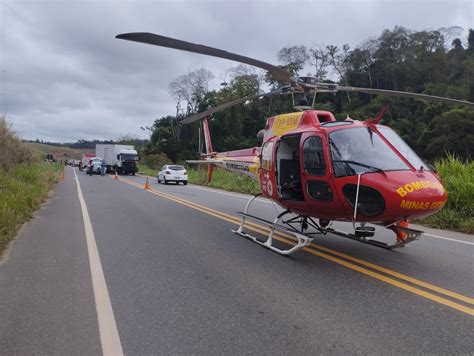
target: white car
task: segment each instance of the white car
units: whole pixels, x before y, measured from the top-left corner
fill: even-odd
[[[169,182],[176,182],[177,185],[181,182],[186,186],[188,182],[188,177],[187,172],[184,166],[178,165],[164,165],[158,173],[157,175],[158,183],[164,182],[166,185]]]

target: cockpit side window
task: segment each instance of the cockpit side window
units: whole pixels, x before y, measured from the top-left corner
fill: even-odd
[[[324,176],[326,173],[326,163],[325,163],[323,147],[321,138],[317,136],[313,136],[306,139],[303,145],[303,159],[304,169],[308,174],[320,176]]]
[[[261,167],[266,170],[270,170],[272,166],[272,161],[274,142],[266,142],[263,147],[261,157]]]

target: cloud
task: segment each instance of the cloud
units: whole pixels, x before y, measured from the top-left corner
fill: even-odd
[[[226,70],[238,63],[183,52],[114,39],[115,35],[126,32],[152,32],[217,47],[277,64],[276,53],[284,46],[296,44],[312,45],[349,43],[353,46],[372,36],[377,36],[384,29],[400,25],[417,30],[458,25],[467,29],[472,23],[473,5],[471,1],[401,1],[397,0],[373,1],[206,1],[9,1],[5,0],[0,3],[0,111],[6,110],[15,127],[25,138],[64,141],[95,138],[108,139],[130,134],[144,137],[139,127],[149,125],[157,118],[174,113],[175,104],[168,92],[168,84],[178,76],[201,67],[211,70],[216,76],[212,84],[216,88],[226,77]]]

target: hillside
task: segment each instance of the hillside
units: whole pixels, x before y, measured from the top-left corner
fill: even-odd
[[[67,147],[61,147],[38,143],[27,143],[31,148],[41,156],[41,158],[45,158],[48,153],[52,153],[58,160],[65,159],[80,159],[83,153],[90,153],[95,151],[91,149],[75,149]]]

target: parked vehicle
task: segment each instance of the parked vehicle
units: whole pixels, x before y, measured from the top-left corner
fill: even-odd
[[[102,160],[100,157],[94,157],[90,159],[87,169],[87,174],[91,175],[96,174],[101,174],[101,170]]]
[[[96,153],[86,153],[88,154],[83,154],[81,159],[82,165],[79,166],[80,170],[82,170],[89,165],[90,160],[97,155],[94,154]]]
[[[96,144],[96,156],[103,158],[106,164],[107,170],[109,172],[117,172],[117,174],[130,174],[135,175],[138,171],[137,162],[139,159],[137,151],[134,149],[133,145],[105,144]]]
[[[52,153],[48,153],[45,160],[43,161],[47,163],[52,163],[57,162],[57,160],[53,154]]]
[[[170,182],[174,182],[178,185],[181,181],[186,186],[188,182],[188,177],[187,172],[184,166],[178,165],[164,165],[158,173],[157,175],[158,183],[164,182],[164,184],[168,184]]]

